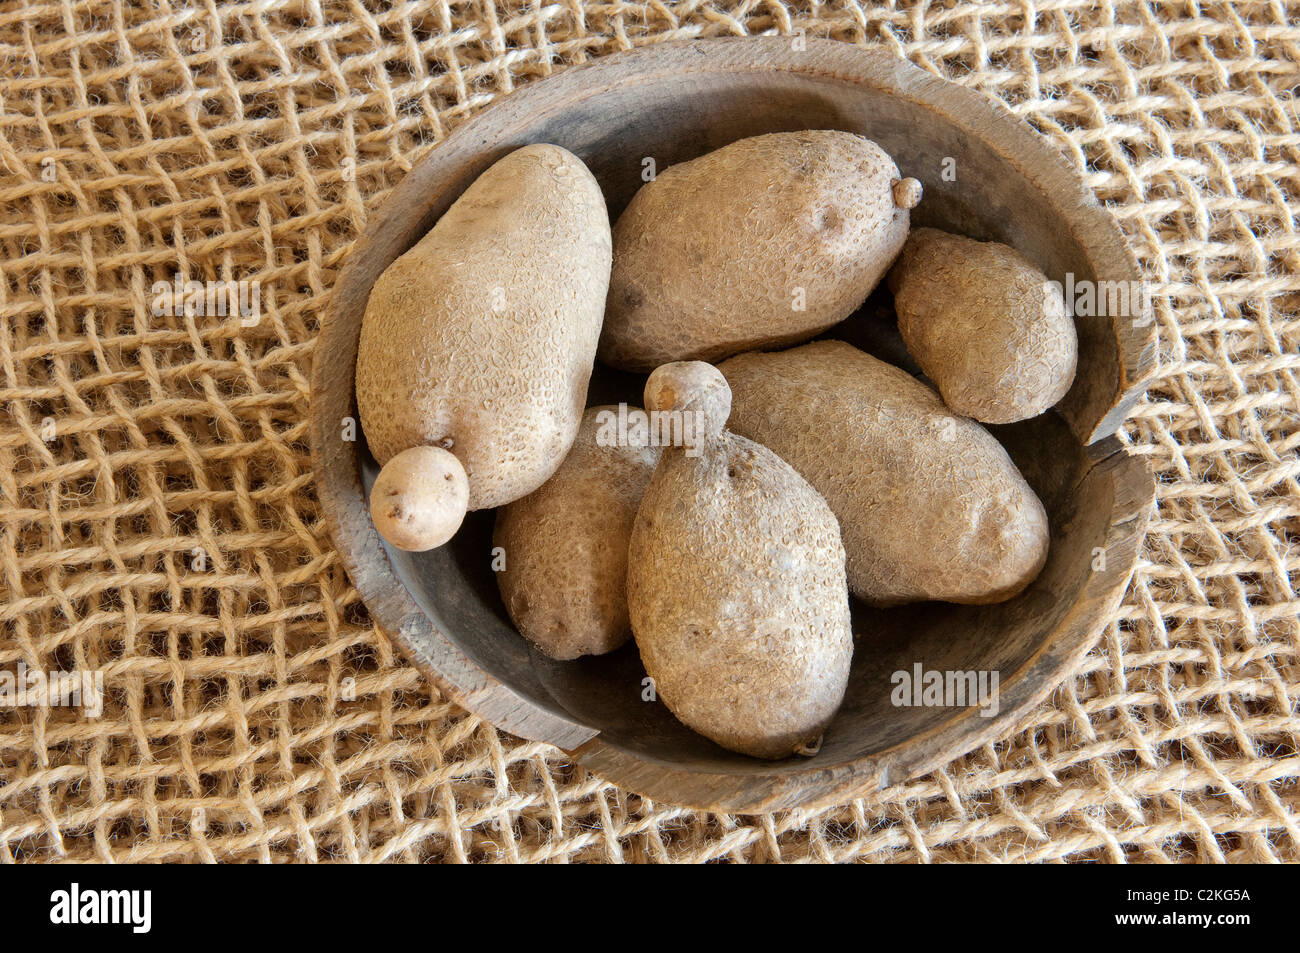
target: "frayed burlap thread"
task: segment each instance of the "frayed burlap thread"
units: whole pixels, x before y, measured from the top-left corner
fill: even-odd
[[[1300,186],[1300,5],[1278,2],[708,3],[146,3],[30,1],[0,7],[0,669],[102,671],[106,696],[100,717],[61,707],[0,709],[0,860],[209,861],[1300,861],[1300,596],[1300,243],[1294,218]],[[449,131],[515,87],[621,48],[675,39],[796,32],[889,49],[933,72],[998,98],[1055,142],[1122,222],[1154,292],[1163,368],[1121,436],[1159,474],[1159,504],[1132,588],[1079,673],[1010,736],[923,777],[827,810],[746,817],[703,814],[650,803],[582,772],[555,749],[509,737],[445,700],[374,630],[326,535],[312,484],[306,422],[312,345],[342,261],[388,190]],[[258,283],[258,322],[158,309],[154,283],[184,280]]]

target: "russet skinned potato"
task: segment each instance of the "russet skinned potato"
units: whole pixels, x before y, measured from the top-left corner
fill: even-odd
[[[1077,366],[1077,335],[1060,290],[1032,262],[1010,247],[996,242],[983,242],[929,228],[913,229],[887,279],[894,296],[900,335],[917,363],[938,388],[950,410],[987,423],[1009,423],[1037,416],[1058,402],[1071,387]]]
[[[779,353],[749,353],[719,365],[732,390],[731,429],[771,448],[819,490],[837,516],[846,549],[849,586],[867,603],[883,606],[930,600],[972,604],[998,603],[1019,593],[1036,577],[1045,562],[1050,534],[1045,509],[996,439],[977,422],[951,412],[934,391],[910,375],[841,341],[819,341]]]
[[[740,140],[693,160],[669,167],[638,191],[613,228],[614,263],[599,356],[607,365],[645,372],[665,363],[688,360],[714,361],[749,349],[779,347],[807,339],[851,315],[881,279],[903,245],[908,229],[910,207],[920,200],[919,182],[902,179],[892,158],[865,137],[830,129],[762,135]]]
[[[713,366],[692,361],[658,370],[645,387],[647,410],[697,407],[708,418],[700,429],[710,436],[692,457],[681,447],[666,447],[639,507],[629,545],[627,591],[631,624],[643,664],[661,700],[680,721],[724,747],[761,758],[777,759],[814,750],[843,698],[853,649],[843,548],[835,519],[823,498],[783,460],[763,446],[721,429],[726,402],[717,393],[727,386]],[[697,385],[713,391],[710,397],[697,400],[691,393]]]
[[[416,245],[385,269],[371,291],[362,325],[356,369],[356,399],[369,448],[382,465],[410,446],[433,445],[449,450],[461,461],[468,479],[470,510],[500,506],[537,489],[559,466],[575,437],[584,405],[600,330],[611,261],[610,229],[602,192],[582,160],[555,145],[530,145],[510,153],[483,172]]]
[[[616,405],[588,408],[571,449],[557,472],[537,490],[497,510],[493,543],[504,551],[505,569],[496,576],[508,612],[522,635],[551,658],[566,659],[609,652],[623,644],[630,634],[626,593],[628,539],[643,492],[659,460],[659,447],[606,444],[599,441],[604,414],[618,414]]]

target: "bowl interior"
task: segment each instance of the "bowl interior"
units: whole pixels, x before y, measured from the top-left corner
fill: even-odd
[[[894,156],[902,173],[922,180],[926,194],[912,221],[1011,244],[1036,262],[1052,278],[1095,279],[1090,251],[1022,169],[968,130],[911,100],[863,85],[847,86],[827,76],[768,73],[756,84],[753,71],[650,73],[576,101],[563,111],[521,112],[477,143],[454,183],[439,194],[416,230],[391,252],[394,257],[411,244],[485,167],[511,150],[531,142],[556,142],[584,158],[604,190],[611,217],[617,216],[639,186],[648,158],[660,170],[748,135],[809,128],[835,128],[867,135]],[[1040,577],[1021,597],[985,608],[930,603],[879,611],[854,603],[855,659],[847,697],[817,756],[790,762],[804,772],[874,756],[963,719],[983,717],[976,708],[898,707],[891,702],[895,673],[923,670],[998,672],[1002,691],[1031,664],[1084,593],[1094,550],[1105,545],[1115,503],[1109,484],[1085,480],[1094,459],[1058,413],[994,430],[1043,500],[1052,522],[1051,556]],[[536,652],[517,634],[502,604],[491,566],[492,512],[472,513],[451,545],[420,555],[385,548],[393,570],[429,619],[469,660],[537,706],[561,711],[600,732],[600,740],[647,763],[734,774],[772,771],[772,764],[725,751],[679,724],[661,703],[642,700],[644,675],[634,644],[605,657],[558,663]],[[828,335],[850,341],[894,363],[907,361],[892,321],[887,295],[875,294],[860,312]],[[1109,318],[1080,319],[1081,361],[1077,390],[1114,387],[1115,342]],[[597,366],[587,403],[640,402],[644,378]],[[360,461],[367,493],[378,469],[364,449]]]
[[[1081,499],[1074,492],[1092,462],[1058,414],[1050,413],[1020,424],[992,428],[1047,507],[1053,530],[1049,562],[1035,583],[1017,598],[994,606],[962,606],[931,602],[878,610],[851,599],[855,645],[852,673],[844,703],[815,758],[792,760],[801,770],[838,765],[880,753],[960,717],[991,717],[998,708],[898,707],[891,700],[896,672],[934,671],[997,672],[1000,687],[1029,663],[1073,606],[1087,581],[1089,567],[1079,556],[1104,545],[1114,501],[1102,494]],[[501,600],[491,564],[494,510],[471,513],[450,545],[425,553],[408,553],[386,547],[396,574],[427,616],[484,670],[544,705],[558,705],[578,721],[599,728],[603,742],[647,760],[731,773],[771,771],[771,764],[727,751],[681,725],[661,702],[642,699],[644,673],[634,643],[608,655],[561,663],[544,656],[518,635]],[[592,383],[589,404],[626,402],[639,406],[644,378],[598,367]],[[848,340],[884,359],[895,330],[879,323],[867,339],[843,326],[824,336]],[[363,455],[363,480],[367,494],[380,468],[368,452]],[[877,313],[862,319],[883,321]]]

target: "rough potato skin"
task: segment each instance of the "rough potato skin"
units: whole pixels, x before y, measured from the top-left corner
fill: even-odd
[[[626,590],[628,542],[639,503],[659,459],[659,448],[607,445],[601,436],[602,412],[619,413],[615,405],[587,409],[572,448],[555,474],[542,487],[497,511],[493,545],[504,548],[506,569],[496,575],[503,600],[519,632],[547,656],[563,660],[606,653],[620,647],[630,635]]]
[[[649,375],[644,390],[644,394],[647,410],[655,411],[695,413],[699,422],[697,437],[703,441],[712,440],[723,431],[730,412],[731,392],[724,378],[714,365],[699,361],[664,363]]]
[[[371,451],[381,464],[407,447],[428,444],[451,450],[463,463],[470,487],[469,509],[491,508],[515,500],[540,486],[559,466],[577,433],[599,335],[611,261],[610,231],[603,196],[592,175],[578,157],[553,145],[531,145],[508,154],[483,173],[417,245],[390,264],[372,289],[363,320],[356,372],[356,391],[361,420]]]
[[[824,341],[777,353],[741,355],[719,365],[733,391],[731,429],[763,443],[787,461],[823,495],[838,518],[847,554],[848,581],[852,592],[867,603],[884,606],[927,600],[972,604],[999,602],[1018,594],[1037,576],[1046,559],[1050,531],[1044,507],[995,438],[976,422],[951,412],[935,392],[905,372],[840,341]]]
[[[699,457],[691,458],[679,448],[667,448],[644,496],[632,531],[628,567],[628,600],[633,630],[645,670],[653,679],[659,697],[680,721],[724,747],[761,758],[779,759],[815,743],[840,705],[847,682],[852,651],[844,550],[834,516],[820,495],[769,449],[724,431]]]
[[[691,161],[668,168],[638,191],[614,227],[614,265],[599,353],[603,362],[625,369],[648,371],[663,363],[694,359],[712,361],[750,349],[776,347],[803,341],[849,316],[874,288],[901,249],[908,229],[909,213],[896,205],[891,185],[900,178],[893,160],[872,141],[847,132],[822,130],[771,134],[743,139]],[[805,310],[795,310],[800,287]]]
[[[1035,265],[1014,249],[996,242],[983,242],[929,228],[913,230],[887,280],[894,294],[900,334],[917,363],[934,382],[951,410],[987,423],[1009,423],[1037,416],[1061,400],[1073,383],[1077,361],[1077,336],[1061,293]]]

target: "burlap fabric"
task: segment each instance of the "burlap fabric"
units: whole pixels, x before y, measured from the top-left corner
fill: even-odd
[[[107,698],[97,720],[65,707],[0,709],[0,860],[488,860],[535,861],[874,860],[1294,860],[1300,858],[1300,620],[1300,317],[1300,241],[1293,218],[1300,189],[1300,3],[1147,2],[863,3],[403,3],[172,3],[35,1],[0,4],[0,404],[0,670],[102,670]],[[305,422],[313,341],[341,263],[389,188],[448,131],[520,84],[630,46],[673,39],[799,31],[892,50],[927,69],[1001,99],[1060,146],[1122,222],[1153,286],[1164,367],[1122,437],[1159,472],[1159,507],[1132,590],[1080,673],[1014,735],[922,778],[829,810],[746,817],[706,815],[650,803],[581,772],[556,749],[507,736],[443,699],[372,626],[325,533],[311,480]],[[175,277],[260,281],[262,322],[153,313],[151,287]]]

